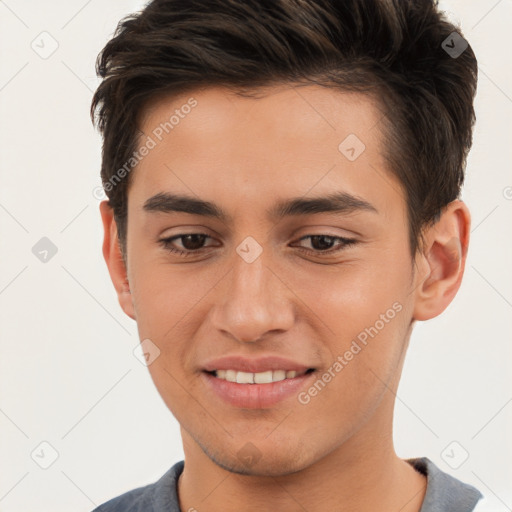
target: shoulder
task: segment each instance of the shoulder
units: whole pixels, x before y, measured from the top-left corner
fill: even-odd
[[[407,461],[418,471],[427,476],[427,488],[423,504],[420,512],[439,512],[443,511],[458,512],[473,512],[478,502],[483,496],[476,488],[457,479],[441,470],[431,461],[427,457],[411,459]]]
[[[176,484],[184,466],[184,461],[180,461],[175,464],[157,481],[151,484],[134,489],[109,500],[93,510],[93,512],[179,512]]]

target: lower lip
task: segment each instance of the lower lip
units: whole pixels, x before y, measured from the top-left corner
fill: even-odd
[[[242,384],[217,378],[213,375],[206,372],[202,372],[202,376],[217,395],[232,406],[249,409],[260,409],[272,406],[294,394],[296,395],[305,384],[309,380],[315,375],[314,371],[302,376],[271,383],[263,384]]]

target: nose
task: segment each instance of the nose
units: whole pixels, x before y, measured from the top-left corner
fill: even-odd
[[[233,257],[234,262],[232,269],[221,282],[217,288],[217,294],[214,301],[213,326],[224,335],[228,335],[241,343],[254,342],[266,337],[270,334],[281,333],[290,329],[294,321],[294,311],[293,294],[283,281],[283,277],[271,268],[271,263],[263,252],[256,260],[249,263],[237,254]]]

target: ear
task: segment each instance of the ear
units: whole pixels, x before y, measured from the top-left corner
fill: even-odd
[[[124,312],[131,318],[135,320],[135,314],[131,292],[127,274],[126,266],[123,260],[118,237],[117,225],[114,218],[113,210],[109,204],[107,199],[100,203],[100,211],[102,219],[104,231],[103,250],[103,255],[107,265],[111,279],[117,293],[119,302]]]
[[[459,200],[455,200],[445,207],[440,218],[434,225],[427,228],[423,233],[424,245],[417,258],[417,273],[414,287],[415,303],[413,316],[415,320],[427,320],[437,316],[446,309],[455,296],[460,286],[464,271],[469,242],[470,224],[470,214],[466,204]]]

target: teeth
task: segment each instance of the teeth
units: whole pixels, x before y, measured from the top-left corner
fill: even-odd
[[[274,382],[284,380],[286,377],[286,371],[282,370],[275,370],[277,371],[273,371],[273,379],[272,379]]]
[[[218,370],[216,371],[216,375],[219,379],[220,378],[224,380],[227,380],[226,375],[226,370]]]
[[[246,384],[262,384],[281,381],[287,379],[293,378],[297,376],[298,372],[293,370],[286,371],[284,370],[272,370],[256,373],[245,372],[233,370],[216,370],[216,377],[231,382]]]
[[[254,374],[252,373],[243,372],[239,371],[236,375],[236,382],[244,384],[249,383],[254,383]]]
[[[230,382],[236,382],[236,373],[238,373],[234,370],[226,370],[226,374],[225,378]]]
[[[257,373],[254,374],[254,382],[260,384],[271,383],[273,380],[273,374],[272,370],[271,370],[263,372]]]

